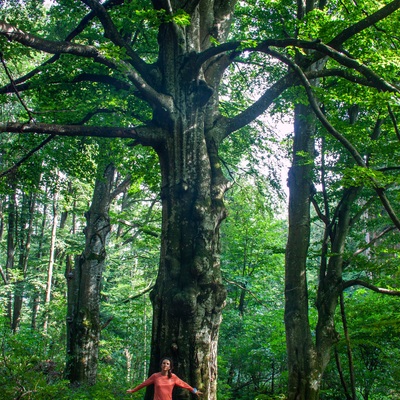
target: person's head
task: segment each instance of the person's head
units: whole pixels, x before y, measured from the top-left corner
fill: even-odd
[[[161,371],[167,371],[169,379],[170,377],[171,379],[173,367],[173,363],[172,359],[168,357],[165,357],[161,359],[160,364]]]

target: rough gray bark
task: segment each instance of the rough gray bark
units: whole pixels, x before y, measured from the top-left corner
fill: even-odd
[[[163,184],[162,193],[163,209],[162,242],[160,268],[156,285],[151,296],[154,310],[151,364],[150,369],[157,371],[160,357],[169,355],[173,357],[176,365],[176,372],[193,386],[200,387],[209,399],[215,398],[216,392],[217,358],[217,341],[222,309],[225,298],[225,290],[222,283],[219,261],[219,226],[225,215],[222,199],[224,187],[215,182],[215,176],[219,171],[212,172],[210,158],[200,132],[193,132],[184,135],[193,147],[197,148],[195,159],[187,159],[184,148],[178,148],[175,154],[181,154],[173,159],[167,154],[160,154],[163,174]],[[178,164],[186,164],[182,175],[176,175]],[[184,392],[181,397],[186,397]]]
[[[204,65],[197,70],[195,52],[200,53],[210,46],[209,34],[213,31],[222,38],[227,34],[226,26],[218,26],[218,21],[228,21],[234,3],[223,6],[215,1],[203,1],[191,9],[185,9],[191,13],[191,27],[181,27],[169,24],[161,27],[159,37],[162,84],[162,92],[171,94],[175,104],[168,112],[156,109],[153,122],[165,130],[159,144],[155,146],[159,156],[162,176],[162,204],[163,208],[162,237],[160,264],[157,282],[151,296],[153,307],[153,317],[150,373],[159,370],[159,359],[164,356],[172,356],[175,363],[175,372],[182,378],[202,391],[205,397],[211,400],[216,398],[217,369],[217,347],[219,327],[226,293],[222,283],[219,258],[220,247],[219,226],[225,216],[223,197],[227,185],[222,173],[217,153],[220,139],[226,132],[215,128],[215,118],[218,114],[218,98],[212,87],[218,86],[222,71],[218,62],[213,65]],[[183,390],[176,398],[188,398],[190,394]],[[146,393],[146,398],[151,398],[151,389]]]
[[[106,254],[106,244],[110,230],[109,210],[111,199],[111,192],[115,169],[112,165],[108,165],[105,169],[103,164],[99,168],[101,174],[96,180],[91,207],[86,214],[87,224],[85,230],[86,241],[84,250],[80,256],[76,257],[74,269],[67,268],[66,274],[68,289],[67,334],[67,357],[66,374],[71,383],[94,385],[96,381],[98,358],[98,348],[101,330],[99,312],[101,280]]]

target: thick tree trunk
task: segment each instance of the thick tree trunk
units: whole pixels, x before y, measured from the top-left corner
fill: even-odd
[[[67,334],[67,353],[66,374],[71,383],[92,385],[96,383],[96,379],[98,359],[98,350],[101,326],[100,325],[100,292],[102,277],[106,255],[106,244],[110,231],[109,209],[111,200],[111,192],[115,169],[112,165],[108,165],[105,169],[103,174],[96,179],[92,202],[90,209],[86,214],[87,224],[85,230],[86,242],[84,251],[80,256],[76,257],[74,269],[67,268],[66,274],[68,289]]]
[[[223,40],[229,32],[230,17],[235,2],[224,3],[217,0],[205,0],[188,7],[192,23],[186,27],[170,24],[161,26],[159,34],[159,62],[162,86],[161,92],[170,95],[174,103],[168,111],[155,109],[153,122],[164,130],[163,139],[154,147],[159,156],[162,176],[162,236],[159,272],[155,287],[151,295],[153,314],[151,356],[149,372],[158,371],[160,358],[166,356],[173,358],[177,375],[203,392],[206,399],[216,400],[217,368],[217,346],[221,314],[227,293],[222,283],[219,258],[220,250],[219,227],[226,214],[223,199],[227,184],[223,176],[217,152],[223,132],[213,132],[218,111],[218,95],[212,88],[217,88],[223,71],[217,59],[196,69],[196,56],[210,47],[210,36]],[[190,397],[189,391],[178,391],[174,398],[181,399]],[[151,399],[151,387],[145,397]],[[170,7],[165,1],[166,10]]]
[[[157,370],[160,358],[164,356],[172,356],[176,365],[175,372],[193,386],[199,387],[210,400],[216,398],[217,344],[221,313],[226,294],[221,278],[219,258],[219,226],[226,213],[218,189],[213,183],[212,170],[204,141],[197,137],[198,133],[185,134],[187,148],[176,149],[176,143],[170,145],[170,154],[162,154],[163,188],[162,187],[163,212],[162,243],[160,268],[155,288],[152,294],[154,312],[151,362],[151,370]],[[189,155],[186,150],[193,146],[198,148],[190,155],[197,154],[193,160],[183,157]],[[189,398],[187,390],[176,398]],[[182,169],[179,164],[186,166]]]

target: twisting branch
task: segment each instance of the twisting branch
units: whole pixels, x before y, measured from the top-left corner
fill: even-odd
[[[3,21],[0,21],[0,35],[4,36],[10,40],[14,40],[26,46],[52,54],[59,54],[63,53],[91,59],[110,68],[123,71],[128,79],[133,83],[145,99],[155,106],[172,111],[174,106],[171,96],[160,93],[143,78],[140,73],[135,70],[130,64],[124,61],[113,60],[105,56],[94,46],[77,44],[64,41],[54,41],[40,38],[40,37],[26,33],[19,29]]]
[[[13,89],[18,99],[23,107],[26,111],[28,115],[29,119],[29,122],[35,121],[30,111],[21,97],[13,79],[10,72],[9,71],[7,66],[2,52],[0,52],[0,59],[4,69],[9,79]]]
[[[270,54],[279,59],[293,69],[298,75],[306,91],[310,105],[319,120],[326,130],[346,148],[355,160],[358,166],[368,169],[368,167],[363,158],[358,151],[355,146],[333,127],[322,112],[313,92],[311,85],[303,71],[296,63],[279,53],[270,49]],[[392,221],[400,231],[400,221],[386,196],[385,191],[374,178],[370,176],[369,179],[371,182],[374,189],[380,198],[381,202]]]
[[[25,75],[17,79],[15,79],[15,83],[18,84],[25,82],[34,76],[41,72],[42,68],[47,65],[51,64],[55,62],[59,59],[60,55],[56,54],[47,60],[37,67],[35,68]],[[92,11],[86,15],[81,21],[78,25],[65,39],[66,42],[70,42],[83,31],[89,22],[95,17],[95,13]],[[123,0],[108,0],[102,5],[107,9],[123,3]]]
[[[318,42],[315,46],[315,50],[320,52],[330,57],[342,65],[359,72],[361,75],[365,76],[367,80],[369,80],[374,83],[374,87],[383,91],[387,91],[396,93],[400,94],[400,89],[394,85],[387,82],[373,71],[359,61],[350,57],[330,46],[322,43],[323,42]]]

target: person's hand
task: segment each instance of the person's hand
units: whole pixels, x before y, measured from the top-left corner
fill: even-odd
[[[131,389],[127,390],[127,393],[133,393],[133,391],[134,390]]]
[[[195,394],[198,396],[200,395],[204,395],[203,394],[201,391],[197,390]]]

